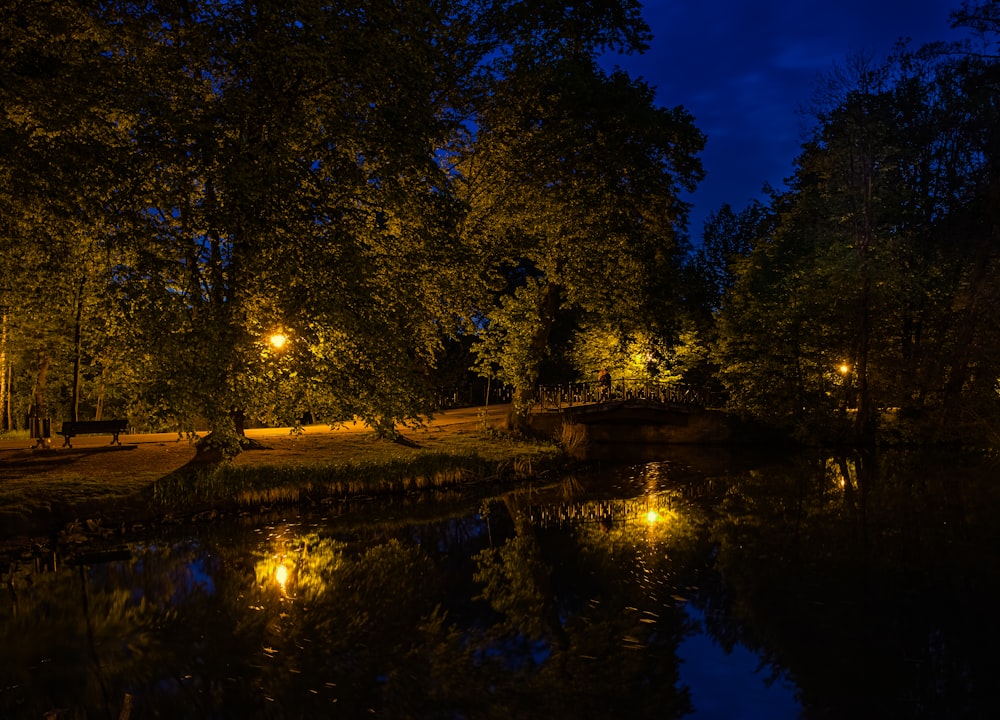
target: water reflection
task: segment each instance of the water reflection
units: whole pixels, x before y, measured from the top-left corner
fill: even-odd
[[[704,613],[688,604],[687,611],[692,624],[697,630],[687,635],[678,648],[678,654],[681,661],[680,679],[690,690],[696,718],[759,718],[763,720],[780,720],[800,717],[801,711],[795,686],[786,675],[773,666],[764,665],[756,653],[741,645],[724,648],[708,633],[703,631],[705,624]]]
[[[991,660],[997,642],[998,531],[992,517],[1000,505],[992,468],[945,459],[896,455],[879,457],[799,457],[738,467],[663,460],[566,478],[558,483],[479,498],[339,507],[331,516],[294,515],[218,522],[181,534],[168,534],[72,565],[51,557],[12,565],[0,609],[0,717],[117,717],[128,706],[132,717],[263,718],[346,716],[503,718],[714,717],[981,717],[996,701]],[[719,698],[736,699],[736,713]]]

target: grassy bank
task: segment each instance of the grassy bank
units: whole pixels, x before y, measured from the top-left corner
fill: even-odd
[[[452,487],[473,482],[529,479],[535,475],[537,467],[550,467],[562,456],[557,448],[549,444],[507,442],[486,455],[460,448],[418,452],[402,457],[395,453],[391,456],[343,462],[284,465],[222,465],[214,468],[175,473],[153,484],[153,502],[158,507],[175,510],[193,506],[225,506],[248,507],[320,500],[328,498],[380,495]]]
[[[9,542],[44,542],[50,539],[127,533],[162,518],[199,513],[206,510],[246,509],[346,497],[367,496],[452,487],[489,480],[501,482],[525,480],[562,462],[563,452],[553,443],[506,437],[494,431],[464,426],[424,428],[400,444],[376,439],[368,432],[315,432],[302,436],[276,435],[264,438],[265,449],[243,453],[232,462],[215,466],[199,465],[192,446],[163,439],[139,440],[120,448],[97,445],[64,450],[9,452],[0,475],[0,539]]]

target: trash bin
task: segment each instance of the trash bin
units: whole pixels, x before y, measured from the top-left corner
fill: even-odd
[[[29,417],[30,438],[35,439],[46,439],[51,438],[51,418]]]

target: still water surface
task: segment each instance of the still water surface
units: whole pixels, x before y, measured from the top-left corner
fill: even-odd
[[[179,527],[104,555],[41,557],[10,567],[0,609],[0,718],[120,718],[204,718],[980,718],[999,705],[996,681],[1000,568],[997,466],[989,461],[897,454],[870,458],[824,455],[741,461],[718,454],[680,456],[602,467],[551,483],[478,496],[447,494],[381,503],[355,502]]]

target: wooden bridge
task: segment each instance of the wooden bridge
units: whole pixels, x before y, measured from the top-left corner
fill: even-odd
[[[704,390],[681,384],[669,385],[661,385],[639,380],[621,380],[612,383],[610,389],[595,383],[568,383],[560,385],[539,386],[536,390],[533,402],[538,411],[556,411],[586,405],[605,403],[620,403],[630,401],[641,401],[645,404],[653,403],[672,408],[702,409],[709,406],[710,398]]]
[[[603,448],[627,445],[710,444],[729,442],[733,437],[732,419],[722,411],[710,408],[711,399],[706,392],[684,385],[663,386],[645,382],[624,380],[613,383],[611,390],[596,383],[574,383],[556,386],[540,386],[536,393],[534,405],[528,416],[528,422],[538,433],[560,438],[570,425],[579,436],[580,451],[592,457]]]

